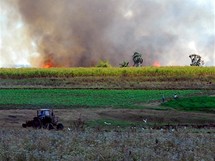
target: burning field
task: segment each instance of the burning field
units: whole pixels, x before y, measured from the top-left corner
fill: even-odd
[[[143,66],[168,66],[189,65],[188,55],[193,53],[200,54],[204,59],[206,66],[215,66],[214,43],[215,43],[214,18],[214,12],[215,4],[213,0],[201,1],[203,0],[194,0],[173,1],[167,0],[161,1],[151,0],[153,1],[139,0],[132,1],[128,0],[109,1],[91,0],[92,1],[85,0],[81,1],[77,0],[44,0],[37,0],[37,3],[33,0],[1,0],[0,35],[0,50],[1,56],[0,63],[0,67],[28,66],[33,67],[90,67],[94,66],[101,60],[107,60],[114,66],[118,66],[122,61],[128,61],[132,65],[131,57],[134,52],[139,52],[143,54]]]
[[[201,161],[215,161],[215,98],[215,51],[214,47],[215,41],[214,14],[215,4],[213,0],[183,0],[179,1],[175,0],[150,1],[144,0],[111,0],[107,1],[95,0],[0,0],[0,152],[0,161],[51,161],[90,160],[107,161],[130,160]],[[32,128],[22,128],[22,124],[36,116],[36,109],[53,109],[65,127],[63,131]],[[204,67],[190,66],[189,54],[201,56],[204,61]],[[197,57],[190,57],[193,63]]]

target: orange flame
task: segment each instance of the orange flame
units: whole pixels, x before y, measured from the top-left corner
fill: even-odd
[[[53,62],[51,61],[53,60],[48,59],[47,61],[46,59],[42,67],[45,68],[50,68],[54,66]]]
[[[153,66],[160,67],[161,66],[159,61],[154,61]]]

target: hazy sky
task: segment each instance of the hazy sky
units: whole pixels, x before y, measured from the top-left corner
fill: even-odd
[[[0,0],[0,67],[5,67],[21,65],[40,67],[45,63],[50,62],[55,66],[63,66],[67,67],[74,66],[94,66],[101,60],[108,60],[113,66],[117,66],[124,61],[128,61],[132,65],[132,56],[134,52],[141,52],[143,59],[143,65],[148,65],[159,64],[164,66],[173,65],[190,65],[189,55],[195,53],[201,55],[205,62],[205,66],[215,66],[215,0]]]

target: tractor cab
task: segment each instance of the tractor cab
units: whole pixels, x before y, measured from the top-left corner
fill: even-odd
[[[53,110],[47,109],[40,109],[38,110],[37,111],[37,116],[41,118],[48,117],[52,117],[53,115]]]

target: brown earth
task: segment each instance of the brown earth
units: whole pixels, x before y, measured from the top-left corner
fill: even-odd
[[[114,109],[110,108],[98,109],[88,109],[84,108],[78,109],[57,109],[53,111],[55,111],[55,115],[59,117],[59,121],[63,123],[66,127],[70,127],[74,121],[80,118],[86,122],[91,120],[104,119],[109,119],[129,121],[139,123],[143,123],[143,120],[147,119],[147,123],[144,123],[148,126],[154,126],[155,124],[160,126],[169,125],[182,125],[186,126],[191,125],[211,125],[215,126],[215,114],[208,113],[194,112],[187,112],[177,111],[169,109],[157,110],[157,106],[150,104],[147,109],[138,110],[122,109]],[[25,121],[33,119],[36,115],[36,110],[28,109],[14,109],[12,110],[0,110],[0,127],[12,127],[16,128],[21,127],[22,123],[25,123]]]
[[[152,77],[148,80],[144,79],[145,78],[138,77],[132,76],[134,77],[122,77],[124,78],[118,77],[85,77],[61,78],[33,78],[29,79],[25,78],[21,79],[0,79],[0,89],[15,88],[55,88],[78,89],[157,89],[155,90],[161,89],[159,90],[168,89],[207,89],[214,90],[215,88],[215,83],[213,79],[213,81],[205,79],[201,80],[202,79],[176,79],[160,80]]]

